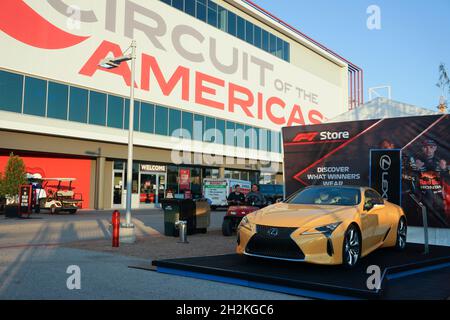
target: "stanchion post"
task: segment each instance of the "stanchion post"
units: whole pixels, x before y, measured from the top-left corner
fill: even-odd
[[[424,254],[429,254],[429,244],[428,225],[428,221],[427,210],[423,203],[418,200],[414,194],[410,194],[411,198],[418,204],[421,209],[422,215],[423,224],[424,232]]]

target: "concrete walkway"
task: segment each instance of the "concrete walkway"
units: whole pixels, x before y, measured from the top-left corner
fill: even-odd
[[[32,219],[6,219],[0,215],[0,248],[5,247],[28,245],[47,244],[58,244],[78,241],[104,239],[110,239],[109,229],[111,218],[112,210],[107,211],[81,211],[75,215],[50,215],[46,214],[32,215]],[[150,210],[139,210],[133,211],[132,215],[136,230],[136,237],[142,237],[160,235],[164,233],[164,221],[162,209],[152,209]],[[210,230],[221,228],[224,212],[212,212]],[[122,219],[124,219],[124,214],[122,213]]]

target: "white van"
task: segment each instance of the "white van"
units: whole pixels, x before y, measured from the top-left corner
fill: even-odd
[[[234,189],[234,185],[240,185],[242,193],[247,194],[251,189],[251,182],[249,181],[234,179],[217,179],[207,178],[203,180],[203,194],[205,198],[210,200],[212,209],[219,207],[224,207],[228,206],[227,200],[228,196]]]

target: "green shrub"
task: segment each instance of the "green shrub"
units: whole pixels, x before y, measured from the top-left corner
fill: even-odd
[[[15,155],[11,153],[4,171],[3,177],[0,184],[0,194],[4,194],[11,201],[16,204],[19,192],[19,187],[27,182],[26,175],[26,169],[25,165],[23,161],[20,157]]]

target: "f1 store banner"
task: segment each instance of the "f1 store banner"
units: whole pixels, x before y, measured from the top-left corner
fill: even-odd
[[[224,32],[157,0],[98,0],[94,1],[74,0],[3,0],[0,12],[0,47],[3,59],[0,63],[0,68],[11,70],[116,94],[129,95],[131,69],[126,63],[113,70],[103,70],[97,65],[104,57],[122,56],[134,38],[137,42],[136,97],[142,100],[179,108],[276,130],[283,126],[311,124],[317,124],[346,111],[346,86],[340,87],[307,71],[296,67]]]
[[[283,128],[284,162],[286,192],[288,196],[300,189],[312,185],[344,186],[342,185],[371,186],[379,192],[385,199],[401,205],[407,214],[409,225],[422,225],[421,210],[413,198],[417,199],[427,207],[429,226],[450,228],[450,143],[448,138],[450,133],[450,115],[437,115],[435,116],[426,116],[346,122]]]

